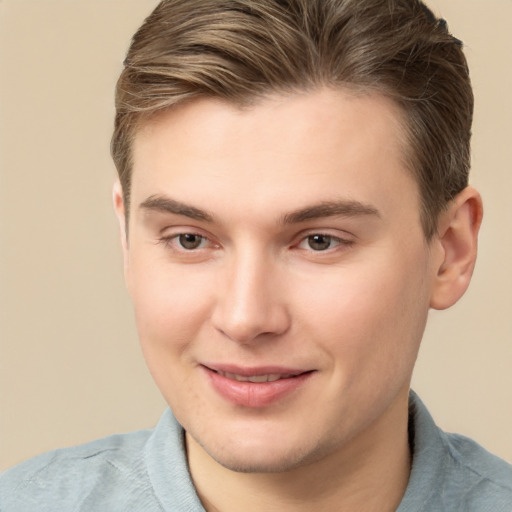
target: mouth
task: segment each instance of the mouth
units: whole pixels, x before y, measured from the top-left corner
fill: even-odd
[[[216,370],[211,370],[225,378],[239,382],[246,382],[259,383],[274,382],[282,379],[286,379],[294,377],[301,374],[294,374],[290,373],[284,374],[271,374],[249,375],[244,375],[233,373]]]
[[[213,389],[219,396],[235,405],[250,408],[257,408],[269,406],[297,393],[305,384],[315,372],[311,370],[302,370],[278,367],[268,367],[248,368],[229,365],[202,365],[204,370]]]

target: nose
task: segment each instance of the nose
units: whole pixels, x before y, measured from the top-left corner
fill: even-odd
[[[244,255],[238,255],[227,267],[226,272],[222,272],[219,277],[223,282],[219,284],[216,304],[212,316],[214,327],[230,339],[243,344],[247,344],[257,340],[273,338],[286,332],[290,325],[290,316],[286,303],[285,296],[278,270],[275,265],[266,258],[258,256],[253,250]]]

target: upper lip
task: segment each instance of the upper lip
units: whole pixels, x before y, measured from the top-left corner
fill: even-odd
[[[227,373],[246,377],[270,375],[276,375],[292,377],[305,373],[312,370],[301,369],[281,366],[274,365],[256,366],[249,367],[232,364],[203,363],[203,366],[210,370],[223,374]]]

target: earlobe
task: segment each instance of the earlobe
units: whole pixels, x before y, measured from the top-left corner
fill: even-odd
[[[483,211],[481,198],[479,193],[471,187],[467,187],[457,195],[447,210],[441,216],[439,223],[438,243],[442,249],[443,259],[436,269],[431,297],[430,306],[435,309],[445,309],[456,303],[465,292],[469,284],[475,266],[477,251],[477,238],[482,219]]]

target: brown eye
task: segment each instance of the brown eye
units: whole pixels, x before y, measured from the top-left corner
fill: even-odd
[[[197,249],[202,243],[204,239],[202,236],[196,234],[190,233],[187,233],[179,235],[178,240],[180,245],[185,249],[190,250]]]
[[[322,251],[326,250],[330,248],[333,240],[331,236],[319,234],[314,234],[316,235],[311,235],[307,237],[307,241],[309,248],[315,251]]]

